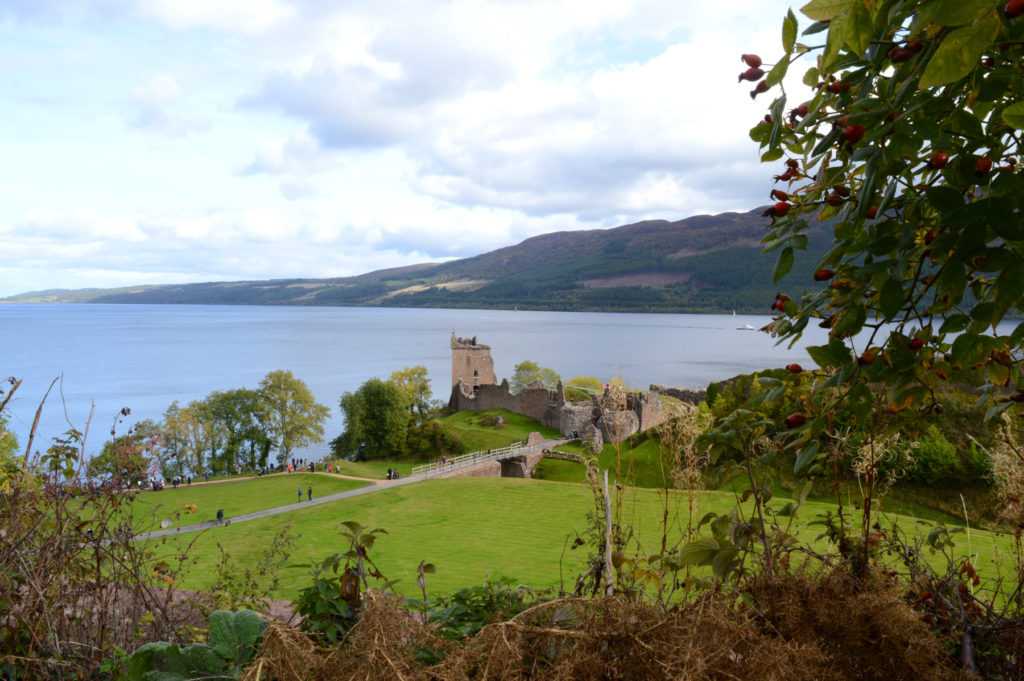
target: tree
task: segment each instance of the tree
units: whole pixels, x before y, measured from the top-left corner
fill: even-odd
[[[782,90],[765,119],[749,133],[761,145],[763,161],[787,160],[767,212],[773,223],[765,239],[767,250],[779,250],[774,279],[779,280],[792,266],[794,249],[804,248],[811,219],[830,220],[834,246],[813,273],[824,288],[806,293],[799,302],[779,295],[773,332],[792,343],[812,321],[829,330],[830,343],[808,350],[827,377],[794,441],[802,446],[811,434],[826,430],[835,404],[841,400],[861,424],[883,437],[900,429],[900,421],[938,408],[935,392],[943,382],[974,367],[984,371],[985,395],[999,399],[987,412],[991,418],[1019,403],[1006,394],[1022,384],[1021,357],[1024,324],[1004,336],[996,326],[1010,314],[1019,314],[1024,300],[1024,177],[1018,164],[1024,116],[1024,74],[1020,69],[1024,21],[991,0],[888,1],[812,0],[801,11],[814,21],[803,33],[819,44],[810,48],[797,42],[797,19],[790,11],[783,23],[783,56],[752,94],[778,85]],[[782,79],[789,67],[816,53],[816,60],[802,78],[812,92],[791,111]],[[747,78],[758,78],[764,71],[753,64]]]
[[[431,411],[430,399],[432,395],[426,367],[417,365],[393,372],[390,379],[404,394],[412,421],[416,425],[422,425],[429,418]]]
[[[596,391],[601,391],[604,389],[604,385],[600,379],[590,376],[578,376],[568,380],[566,384],[567,387],[572,387],[583,388]]]
[[[293,449],[322,442],[324,432],[323,423],[329,418],[330,412],[329,408],[316,402],[305,383],[286,370],[276,370],[268,373],[260,382],[259,389],[262,418],[268,437],[278,451],[278,462],[283,465],[291,456]]]
[[[109,478],[123,485],[145,479],[154,460],[158,459],[160,451],[163,446],[163,437],[157,424],[147,418],[138,422],[126,433],[106,442],[99,454],[91,458],[86,467],[87,475],[91,478]]]
[[[271,442],[264,423],[260,419],[265,413],[262,395],[256,391],[242,388],[225,391],[216,391],[207,396],[205,401],[210,414],[222,427],[226,434],[225,445],[221,455],[222,466],[228,470],[236,470],[242,463],[251,468],[265,464]]]
[[[518,393],[528,388],[530,384],[537,380],[541,381],[545,387],[551,389],[555,388],[560,381],[560,377],[556,372],[549,368],[541,367],[536,363],[530,360],[526,360],[514,366],[514,372],[511,382],[511,389],[513,393]]]
[[[814,22],[802,33],[817,45],[797,43],[798,21],[790,10],[782,24],[783,55],[751,93],[751,97],[780,87],[769,113],[749,134],[761,146],[763,162],[785,161],[765,216],[772,221],[764,239],[767,251],[779,251],[774,274],[777,283],[793,267],[795,251],[806,247],[812,220],[832,231],[832,248],[812,273],[822,288],[805,292],[799,301],[778,293],[772,332],[794,344],[811,322],[829,330],[829,343],[807,349],[818,370],[789,365],[793,381],[768,376],[758,379],[763,391],[723,418],[705,435],[713,461],[727,453],[744,461],[765,561],[781,547],[768,536],[764,503],[770,498],[755,483],[752,467],[772,435],[792,453],[796,475],[811,476],[832,472],[842,457],[855,455],[861,493],[858,539],[850,543],[841,508],[837,546],[863,576],[867,574],[872,542],[874,491],[898,435],[942,413],[938,395],[948,381],[984,383],[980,406],[988,404],[987,418],[998,418],[1024,401],[1021,370],[1024,324],[1005,335],[997,326],[1009,315],[1018,315],[1024,302],[1024,273],[1022,269],[1024,184],[1017,162],[1024,119],[1024,75],[1021,71],[1024,2],[1010,2],[1001,11],[994,0],[812,0],[801,10]],[[802,79],[811,92],[790,110],[783,76],[797,62],[812,64]],[[798,406],[785,418],[767,418],[761,405],[787,399]],[[740,78],[755,81],[765,74],[758,55],[742,55],[748,67]]]
[[[411,418],[406,396],[402,389],[395,382],[371,378],[353,393],[345,392],[339,402],[345,421],[345,431],[330,443],[334,455],[358,460],[377,459],[404,455],[406,450],[407,432]]]

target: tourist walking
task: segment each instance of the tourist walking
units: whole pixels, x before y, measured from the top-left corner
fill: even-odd
[[[313,493],[312,487],[310,485],[307,491],[307,501],[312,501]]]
[[[298,501],[301,502],[303,494],[303,491],[300,487],[298,490]]]

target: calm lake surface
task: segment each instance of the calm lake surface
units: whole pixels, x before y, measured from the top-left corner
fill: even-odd
[[[337,402],[343,392],[356,390],[368,377],[388,378],[392,371],[415,365],[426,366],[435,398],[447,401],[451,389],[450,336],[473,337],[491,346],[497,377],[510,377],[516,363],[529,359],[558,372],[564,378],[592,375],[604,381],[620,376],[629,387],[646,388],[652,383],[683,387],[704,387],[710,382],[759,369],[809,361],[803,349],[777,346],[767,334],[738,329],[748,324],[760,329],[771,317],[751,316],[369,308],[165,305],[58,305],[0,304],[0,327],[5,344],[0,354],[0,379],[10,376],[24,379],[11,406],[11,425],[24,449],[35,412],[52,380],[61,377],[46,403],[33,449],[45,449],[53,437],[73,426],[83,430],[95,404],[87,451],[100,450],[121,407],[129,407],[132,415],[117,425],[119,434],[138,419],[158,420],[175,399],[182,406],[213,391],[245,387],[253,389],[267,372],[286,368],[308,384],[318,401],[332,408],[325,439],[336,437],[343,430]],[[814,328],[800,343],[810,345],[825,342],[825,331]],[[303,453],[317,459],[328,450],[326,442]]]

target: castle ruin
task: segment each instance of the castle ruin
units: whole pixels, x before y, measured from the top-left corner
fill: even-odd
[[[475,336],[471,338],[457,338],[453,329],[451,337],[452,367],[452,386],[457,386],[461,381],[474,394],[480,385],[495,385],[497,381],[489,346],[477,343]]]
[[[449,406],[450,411],[481,411],[493,409],[504,409],[534,418],[544,426],[557,429],[565,437],[581,437],[586,433],[593,433],[606,442],[621,442],[634,434],[659,425],[669,416],[658,393],[669,390],[661,386],[651,386],[651,392],[627,392],[616,401],[607,388],[602,395],[591,393],[590,399],[574,403],[566,400],[561,381],[554,390],[536,384],[513,395],[507,378],[497,384],[490,347],[477,343],[476,338],[456,338],[453,330],[451,342],[453,386]],[[695,402],[703,398],[703,391],[689,397]]]

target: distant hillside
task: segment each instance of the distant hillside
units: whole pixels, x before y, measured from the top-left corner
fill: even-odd
[[[814,285],[808,273],[824,254],[832,236],[819,225],[810,231],[808,251],[798,254],[793,272],[779,287],[771,282],[775,254],[761,255],[760,240],[768,223],[759,210],[748,212],[693,217],[675,222],[652,220],[610,229],[551,233],[528,239],[519,244],[462,260],[389,269],[347,278],[252,281],[35,292],[3,299],[7,302],[58,302],[374,306],[571,310],[584,311],[716,312],[766,312],[779,289],[794,295]]]

